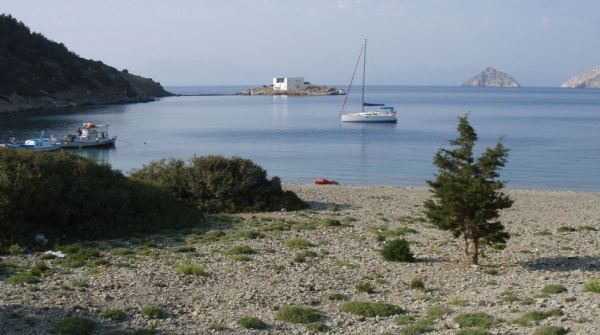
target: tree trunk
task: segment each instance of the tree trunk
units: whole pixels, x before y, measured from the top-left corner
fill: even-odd
[[[470,253],[469,250],[469,239],[465,234],[464,238],[465,244],[465,249],[464,249],[466,257],[467,255],[468,257]]]
[[[478,258],[479,254],[478,245],[478,240],[476,239],[472,239],[471,254],[471,265],[478,265]]]

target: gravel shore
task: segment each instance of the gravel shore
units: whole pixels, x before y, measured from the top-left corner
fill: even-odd
[[[507,191],[515,201],[513,208],[503,211],[501,219],[512,236],[505,250],[485,249],[479,268],[466,265],[462,239],[453,239],[449,233],[433,227],[423,219],[422,204],[430,195],[426,189],[418,188],[286,185],[312,206],[308,211],[211,216],[211,228],[114,241],[102,241],[85,247],[98,249],[98,253],[83,264],[70,264],[61,258],[49,259],[41,254],[3,256],[0,272],[0,334],[46,334],[55,323],[69,315],[88,317],[98,322],[93,334],[104,334],[112,331],[155,330],[160,334],[311,334],[305,325],[275,320],[276,313],[283,306],[311,306],[326,315],[322,321],[332,334],[401,334],[411,323],[405,324],[397,317],[363,317],[340,311],[340,306],[349,301],[372,301],[397,305],[416,320],[429,320],[430,334],[456,334],[459,329],[455,318],[463,313],[484,312],[494,317],[496,322],[486,330],[492,334],[531,334],[542,325],[562,326],[574,334],[595,334],[600,328],[600,294],[582,291],[586,281],[600,278],[600,193],[537,191]],[[413,263],[386,262],[378,252],[385,243],[396,238],[408,239],[417,261]],[[12,285],[8,278],[33,266],[42,261],[49,269],[43,270],[38,283]],[[513,322],[529,311],[561,311],[526,326]],[[235,321],[246,316],[261,318],[268,326],[263,330],[242,329]],[[199,265],[206,273],[197,275],[178,274],[177,267],[185,263]],[[143,316],[140,309],[148,305],[159,306],[162,315],[158,318]],[[561,285],[567,291],[555,294],[541,292],[547,285]],[[122,320],[113,320],[105,314],[109,308],[124,312]],[[358,283],[370,283],[374,292],[359,292]],[[411,289],[411,281],[418,278],[424,283],[424,289]]]

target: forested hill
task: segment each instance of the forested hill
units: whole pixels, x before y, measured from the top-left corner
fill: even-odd
[[[101,62],[82,58],[70,51],[62,44],[50,40],[39,33],[33,32],[23,23],[8,15],[1,14],[0,19],[0,113],[43,108],[150,101],[155,97],[172,95],[163,89],[161,85],[153,80],[130,74],[126,70],[120,71]]]

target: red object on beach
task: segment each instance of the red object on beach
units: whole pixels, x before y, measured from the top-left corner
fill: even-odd
[[[323,178],[316,178],[314,181],[315,184],[320,185],[336,185],[339,183],[333,180],[330,180]]]

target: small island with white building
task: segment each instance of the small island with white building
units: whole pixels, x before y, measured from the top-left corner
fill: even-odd
[[[271,85],[264,85],[260,87],[250,89],[240,92],[241,95],[284,95],[307,96],[338,95],[343,95],[345,94],[344,90],[333,87],[329,87],[322,85],[315,85],[309,82],[305,81],[303,77],[274,77]]]

